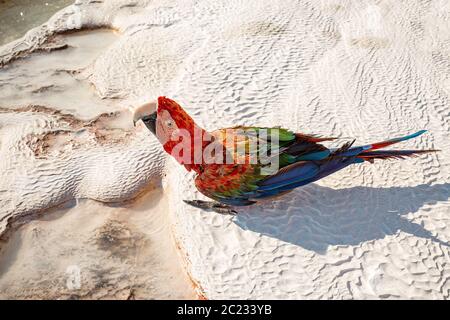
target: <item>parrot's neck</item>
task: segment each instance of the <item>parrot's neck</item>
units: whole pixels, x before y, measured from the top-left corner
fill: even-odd
[[[208,145],[214,141],[213,136],[208,132],[195,124],[192,128],[184,129],[189,133],[190,137],[185,137],[180,141],[168,141],[163,146],[166,152],[170,154],[173,157],[189,171],[193,170],[197,173],[201,173],[205,164],[205,160],[203,156],[203,152]]]

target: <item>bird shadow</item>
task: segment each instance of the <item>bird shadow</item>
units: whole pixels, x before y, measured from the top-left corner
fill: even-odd
[[[393,235],[401,231],[423,238],[429,239],[444,246],[449,247],[449,243],[439,239],[422,225],[410,221],[413,217],[407,215],[415,213],[423,207],[443,201],[447,201],[450,196],[450,183],[431,185],[420,185],[413,187],[393,187],[389,188],[355,187],[343,189],[334,189],[313,184],[297,189],[289,194],[272,201],[267,201],[259,205],[246,207],[239,209],[239,213],[233,221],[242,229],[254,231],[316,252],[324,255],[329,245],[357,245],[364,242],[383,238],[388,235]]]

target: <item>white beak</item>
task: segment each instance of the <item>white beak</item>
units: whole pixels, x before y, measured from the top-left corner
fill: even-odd
[[[154,101],[147,103],[140,106],[132,110],[133,114],[133,123],[135,127],[136,125],[137,120],[138,121],[145,116],[149,115],[157,111],[157,101]]]

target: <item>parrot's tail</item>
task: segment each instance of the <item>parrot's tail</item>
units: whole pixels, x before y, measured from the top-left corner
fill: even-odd
[[[440,151],[438,150],[379,150],[381,151],[364,152],[356,157],[372,163],[373,163],[375,159],[403,159],[407,157],[415,157],[419,154],[434,152]]]
[[[374,151],[391,145],[400,142],[405,141],[417,137],[426,132],[426,130],[422,130],[413,134],[376,143],[362,147],[365,149],[356,157],[372,163],[373,163],[375,159],[402,159],[408,157],[414,157],[420,154],[434,152],[436,152],[440,150],[431,149],[427,150],[382,150]]]

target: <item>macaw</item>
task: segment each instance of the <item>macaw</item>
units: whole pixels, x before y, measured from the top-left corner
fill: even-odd
[[[344,143],[340,148],[327,148],[321,143],[337,139],[332,137],[321,137],[314,135],[298,133],[279,127],[251,127],[237,126],[209,132],[197,125],[194,121],[178,103],[161,95],[155,102],[146,104],[134,110],[133,124],[140,120],[156,137],[162,145],[165,151],[171,155],[188,170],[196,173],[195,186],[203,195],[215,201],[183,200],[188,204],[201,208],[208,209],[225,214],[237,214],[235,207],[255,204],[258,200],[282,195],[296,188],[319,180],[350,165],[386,159],[401,159],[439,150],[387,150],[381,149],[396,143],[417,137],[427,131],[422,130],[412,134],[375,143],[359,146],[353,146],[355,140]],[[265,153],[265,162],[257,157]]]

